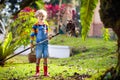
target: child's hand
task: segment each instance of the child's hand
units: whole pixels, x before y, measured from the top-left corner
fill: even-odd
[[[49,35],[48,36],[49,41],[52,37],[52,34],[51,34]]]
[[[31,49],[32,48],[35,46],[31,43],[30,47],[31,45]]]

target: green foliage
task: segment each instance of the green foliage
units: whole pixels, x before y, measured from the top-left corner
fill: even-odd
[[[37,9],[43,9],[44,8],[44,4],[42,0],[37,0],[39,1],[35,1],[36,5],[37,5]]]
[[[11,47],[10,49],[10,44],[12,40],[12,34],[10,33],[8,33],[7,37],[6,37],[4,42],[2,42],[4,43],[0,45],[0,53],[1,57],[0,55],[0,60],[3,60],[4,59],[13,52],[12,49]],[[10,52],[9,53],[9,51],[10,51]]]
[[[107,29],[103,28],[103,38],[106,42],[107,41],[110,39],[109,29]]]
[[[18,47],[16,46],[18,42],[18,41],[14,43],[12,43],[12,33],[11,32],[9,33],[8,34],[6,37],[4,42],[0,44],[0,60],[3,60],[8,56],[14,52],[14,50]]]
[[[4,42],[3,45],[3,53],[5,53],[6,49],[9,47],[12,40],[12,33],[9,33],[7,36],[7,37]]]
[[[14,22],[11,26],[13,27],[11,27],[11,31],[14,33],[11,33],[15,35],[12,37],[16,40],[14,41],[20,40],[19,46],[20,45],[25,45],[29,44],[30,39],[30,35],[33,24],[35,24],[37,20],[34,16],[34,12],[33,11],[27,12],[21,11],[19,14],[17,20],[16,18]]]
[[[95,9],[98,2],[98,0],[81,0],[81,7],[80,11],[81,17],[80,15],[81,19],[82,31],[82,38],[84,41],[86,37],[89,30],[92,19],[93,14],[94,14],[93,10]]]
[[[24,9],[19,12],[17,17],[14,21],[10,26],[11,26],[11,29],[9,29],[13,32],[11,33],[15,35],[13,35],[14,42],[18,41],[20,43],[17,45],[24,45],[25,46],[29,44],[30,42],[30,35],[32,27],[37,21],[37,20],[34,15],[35,13],[35,9],[34,9],[30,7],[25,7]],[[44,8],[44,4],[42,0],[39,0],[35,1],[35,3],[37,5],[32,5],[34,6],[38,9]]]

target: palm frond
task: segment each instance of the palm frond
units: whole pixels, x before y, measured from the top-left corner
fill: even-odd
[[[0,60],[2,60],[2,55],[1,54],[3,54],[3,48],[1,44],[0,43]]]
[[[37,4],[38,9],[43,9],[45,7],[43,6],[44,4],[42,0],[38,1],[40,2],[36,1],[35,3]]]
[[[9,47],[12,40],[12,33],[11,32],[9,33],[8,34],[3,44],[3,54],[4,54],[8,47]]]
[[[98,2],[98,0],[81,0],[81,7],[80,11],[81,17],[80,15],[81,20],[82,30],[82,39],[86,40],[85,39],[89,30],[92,19],[92,17],[94,13],[95,12],[93,12],[96,7],[96,6]]]

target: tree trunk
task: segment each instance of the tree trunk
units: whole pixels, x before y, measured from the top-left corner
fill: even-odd
[[[118,38],[118,43],[117,41],[118,45],[118,51],[117,49],[118,55],[118,60],[116,68],[119,75],[120,77],[120,36]],[[120,31],[119,34],[120,35]]]
[[[116,27],[112,29],[114,30],[113,31],[117,34],[118,39],[117,44],[118,48],[117,51],[118,55],[118,59],[116,69],[117,75],[116,73],[117,78],[120,77],[120,27]]]
[[[4,3],[5,0],[0,0],[0,5]]]

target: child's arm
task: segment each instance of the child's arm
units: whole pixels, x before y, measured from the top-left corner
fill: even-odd
[[[36,30],[36,26],[33,26],[32,29],[30,36],[30,40],[31,46],[32,48],[33,46],[34,37],[37,31]]]

